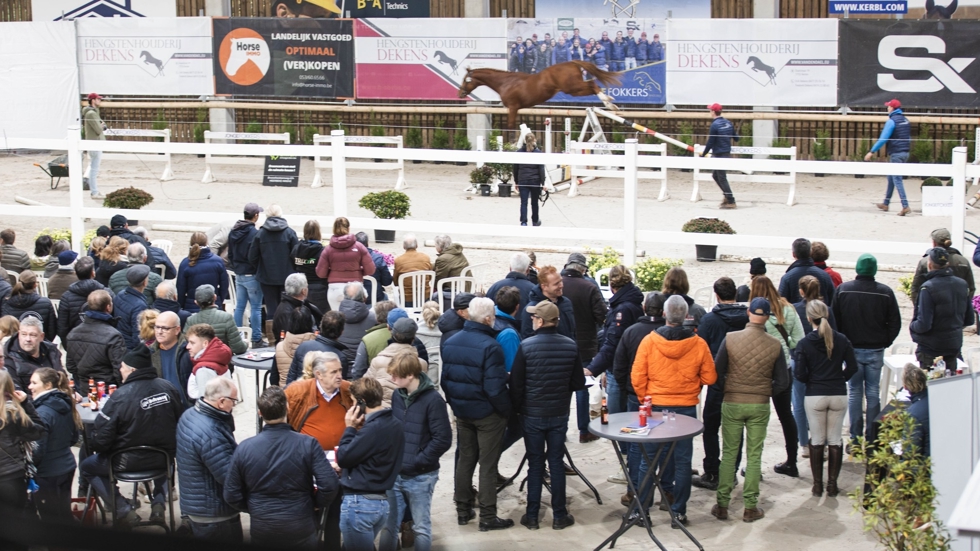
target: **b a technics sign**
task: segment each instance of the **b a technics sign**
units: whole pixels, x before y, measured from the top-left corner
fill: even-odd
[[[353,53],[353,22],[349,20],[294,18],[214,18],[213,23],[215,89],[217,94],[341,98],[353,97],[354,58]]]

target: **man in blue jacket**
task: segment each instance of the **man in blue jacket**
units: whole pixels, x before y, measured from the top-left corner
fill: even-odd
[[[530,258],[526,253],[518,252],[511,257],[510,264],[510,271],[503,279],[496,282],[487,290],[487,297],[496,300],[496,296],[500,289],[510,286],[517,288],[520,293],[520,304],[518,312],[516,316],[518,331],[520,328],[520,320],[523,315],[523,311],[529,300],[530,294],[536,285],[529,280],[527,275],[531,264]]]
[[[259,546],[316,548],[319,517],[314,507],[327,508],[338,495],[338,476],[326,458],[323,450],[315,438],[295,432],[287,421],[287,401],[282,387],[273,386],[266,389],[256,402],[265,426],[259,434],[244,441],[234,452],[223,490],[224,500],[237,510],[250,513],[251,543]]]
[[[133,350],[144,344],[140,341],[139,329],[140,331],[139,315],[148,308],[143,292],[147,285],[150,268],[142,264],[132,266],[127,270],[126,277],[129,285],[116,295],[114,302],[114,312],[119,319],[117,328],[124,339],[128,350]]]
[[[890,163],[904,163],[908,160],[911,143],[911,127],[901,108],[901,102],[895,98],[885,103],[888,114],[888,120],[883,128],[879,138],[865,157],[865,161],[869,161],[874,153],[885,146]],[[881,210],[888,211],[891,197],[896,188],[903,207],[897,215],[904,216],[911,212],[906,196],[901,175],[888,175],[887,180],[887,187],[884,201],[875,205]]]
[[[263,332],[262,315],[263,293],[261,286],[255,275],[257,270],[257,265],[249,260],[249,249],[258,230],[256,226],[260,214],[264,209],[254,202],[245,205],[242,220],[237,221],[229,233],[227,252],[228,260],[235,275],[235,282],[237,301],[234,312],[236,326],[243,327],[243,317],[246,304],[250,307],[249,325],[252,329],[252,347],[261,347],[263,343]]]
[[[636,55],[636,64],[641,67],[647,64],[649,43],[645,32],[642,32],[639,39],[636,43],[635,51]]]
[[[623,39],[621,30],[619,31],[609,50],[610,54],[610,67],[613,72],[622,72],[625,68],[626,45]]]
[[[722,116],[723,107],[717,102],[706,107],[712,112],[713,120],[709,130],[709,135],[701,156],[705,158],[710,152],[714,158],[730,158],[732,140],[738,142],[740,138],[736,135],[734,127],[729,121]],[[716,170],[711,173],[714,180],[724,194],[724,199],[720,206],[721,209],[733,209],[737,208],[734,196],[727,178],[727,170]]]
[[[635,69],[637,66],[637,39],[633,36],[634,30],[631,28],[627,30],[628,35],[624,38],[625,44],[625,70]]]
[[[443,370],[441,385],[457,419],[457,448],[459,453],[455,481],[455,500],[459,525],[465,525],[475,517],[471,484],[476,464],[480,463],[479,486],[480,518],[479,531],[506,529],[514,525],[513,520],[498,518],[497,513],[496,477],[502,439],[511,411],[511,404],[506,385],[507,375],[502,347],[495,339],[494,326],[494,302],[487,298],[472,298],[468,308],[469,319],[465,322],[462,330],[448,339],[442,349]]]
[[[380,544],[380,551],[394,550],[400,521],[404,516],[406,509],[410,510],[413,523],[414,546],[417,551],[429,551],[431,547],[431,502],[439,475],[440,458],[452,447],[451,425],[448,416],[445,402],[432,382],[411,353],[400,353],[393,358],[387,370],[398,390],[393,394],[391,411],[394,418],[402,423],[405,442],[400,471],[392,489],[388,491],[389,512],[387,525],[382,533]]]
[[[787,269],[785,274],[779,281],[778,290],[779,294],[792,304],[799,300],[799,280],[806,275],[812,275],[817,279],[820,285],[820,295],[825,304],[832,304],[835,294],[833,282],[826,271],[816,267],[811,255],[811,242],[805,238],[797,238],[792,245],[792,254],[795,260]]]
[[[653,36],[653,41],[649,43],[647,53],[647,58],[650,63],[661,61],[665,59],[665,47],[660,41],[660,35],[655,33]]]
[[[192,534],[198,538],[236,544],[243,543],[242,527],[239,513],[223,499],[223,488],[237,443],[234,436],[233,407],[240,402],[235,384],[229,378],[217,377],[212,379],[205,385],[203,398],[181,416],[177,426],[177,447],[176,460],[178,475],[181,481],[180,502],[181,514],[187,517]]]

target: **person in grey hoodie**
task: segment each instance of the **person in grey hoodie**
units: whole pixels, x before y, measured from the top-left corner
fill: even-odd
[[[275,313],[285,289],[285,279],[295,271],[291,252],[299,241],[295,231],[290,228],[287,221],[282,217],[282,208],[274,203],[266,209],[267,219],[255,235],[248,252],[248,262],[256,267],[255,275],[261,286],[267,313]]]
[[[339,312],[343,315],[345,323],[343,332],[337,340],[347,348],[343,352],[348,365],[353,365],[358,347],[366,332],[377,324],[375,313],[365,302],[367,297],[363,285],[359,282],[349,282],[344,289],[344,298],[339,305]]]

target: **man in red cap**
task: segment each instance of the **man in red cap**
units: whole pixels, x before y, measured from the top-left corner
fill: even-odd
[[[717,158],[730,158],[732,140],[738,141],[739,139],[732,124],[721,115],[723,108],[720,104],[714,103],[706,107],[712,112],[714,119],[710,127],[708,139],[701,157],[711,154]],[[720,206],[721,209],[733,209],[737,208],[734,196],[727,178],[727,172],[723,170],[716,170],[711,173],[714,180],[724,194],[724,199]]]
[[[105,140],[104,131],[106,127],[100,116],[99,108],[102,98],[98,94],[93,92],[87,96],[88,106],[82,109],[83,131],[83,140]],[[97,178],[102,155],[102,151],[88,151],[90,159],[89,177],[84,179],[84,183],[90,191],[92,199],[104,199],[103,195],[99,193],[97,185]]]
[[[909,122],[902,112],[900,100],[893,99],[885,103],[889,118],[884,127],[878,140],[865,157],[865,161],[869,161],[874,153],[885,146],[891,163],[904,163],[908,160],[911,143],[911,127]],[[902,175],[888,175],[887,180],[887,188],[884,202],[875,205],[883,211],[888,211],[892,193],[896,188],[903,207],[897,215],[904,216],[911,212],[905,192]]]

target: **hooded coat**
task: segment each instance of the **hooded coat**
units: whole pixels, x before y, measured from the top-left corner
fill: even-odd
[[[344,330],[338,341],[345,346],[344,355],[348,364],[353,365],[357,349],[359,344],[368,330],[377,324],[374,312],[366,303],[345,298],[339,305],[339,311],[344,317],[345,321]]]
[[[307,278],[308,288],[308,300],[317,306],[322,312],[330,311],[327,295],[327,281],[315,273],[324,247],[320,241],[300,240],[292,250],[296,272],[304,274]]]
[[[328,247],[324,247],[320,255],[320,259],[316,266],[316,274],[330,284],[337,283],[358,282],[362,281],[364,276],[375,274],[375,265],[370,253],[365,246],[356,241],[355,235],[349,234],[340,236],[331,236]]]
[[[254,223],[246,220],[238,220],[229,232],[228,236],[227,255],[232,271],[237,275],[255,275],[257,267],[256,264],[249,260],[249,251],[253,240],[258,231]]]
[[[436,273],[436,282],[444,278],[460,276],[469,263],[463,253],[463,247],[458,243],[451,243],[437,255],[434,265],[434,270]]]
[[[431,472],[439,469],[441,457],[452,447],[452,429],[448,416],[446,404],[431,380],[423,372],[419,377],[419,387],[411,394],[405,389],[397,389],[393,395],[391,405],[393,417],[403,424],[405,441],[400,474],[404,477],[411,477]]]
[[[642,303],[644,298],[642,292],[631,282],[613,294],[609,301],[610,307],[602,331],[602,339],[600,343],[598,352],[592,360],[588,368],[594,377],[612,368],[617,347],[625,330],[634,324],[643,314]]]
[[[57,320],[55,308],[52,302],[47,298],[33,292],[33,293],[13,295],[4,302],[1,315],[5,316],[9,315],[19,319],[24,313],[31,311],[36,312],[41,317],[45,339],[52,342],[57,335]]]
[[[632,384],[637,396],[651,396],[654,404],[664,406],[690,407],[698,404],[702,386],[714,384],[718,378],[708,344],[689,328],[664,326],[643,339],[637,351],[631,375]]]
[[[78,442],[80,433],[75,424],[72,412],[74,405],[73,399],[61,391],[54,389],[35,399],[34,403],[37,413],[47,428],[47,434],[37,441],[37,445],[33,453],[33,461],[36,468],[38,478],[44,478],[60,476],[75,472],[76,462],[71,447]]]
[[[191,357],[192,367],[191,375],[187,385],[187,394],[190,399],[195,400],[203,396],[205,386],[212,378],[219,377],[232,378],[228,368],[232,357],[231,349],[217,337],[210,340],[204,350],[196,357]]]
[[[58,309],[57,334],[63,343],[67,342],[67,337],[70,331],[82,323],[81,313],[87,309],[87,299],[89,294],[96,290],[105,290],[106,288],[94,279],[87,279],[78,281],[70,285],[68,289],[61,297]]]
[[[223,306],[223,302],[229,295],[229,278],[224,262],[218,255],[212,253],[210,249],[205,247],[200,250],[200,254],[194,266],[191,266],[189,258],[182,259],[179,267],[176,284],[178,296],[178,301],[185,310],[193,313],[199,311],[200,307],[195,303],[195,292],[199,286],[209,284],[215,287],[215,304],[220,310]]]
[[[66,370],[75,378],[77,391],[84,396],[88,391],[88,378],[111,384],[121,385],[122,379],[119,371],[122,360],[127,351],[124,338],[116,328],[118,320],[108,313],[89,311],[83,313],[83,323],[71,331],[65,343],[66,353]]]
[[[40,349],[39,357],[35,358],[22,350],[17,336],[12,336],[5,345],[5,368],[14,380],[16,388],[25,392],[29,392],[28,387],[33,371],[43,367],[49,367],[56,370],[63,370],[61,354],[57,346],[50,342],[46,341],[39,343]]]
[[[280,217],[269,217],[255,235],[249,248],[248,257],[248,263],[256,268],[254,275],[261,284],[269,286],[282,286],[289,275],[294,272],[294,264],[290,253],[299,240],[284,218]]]

